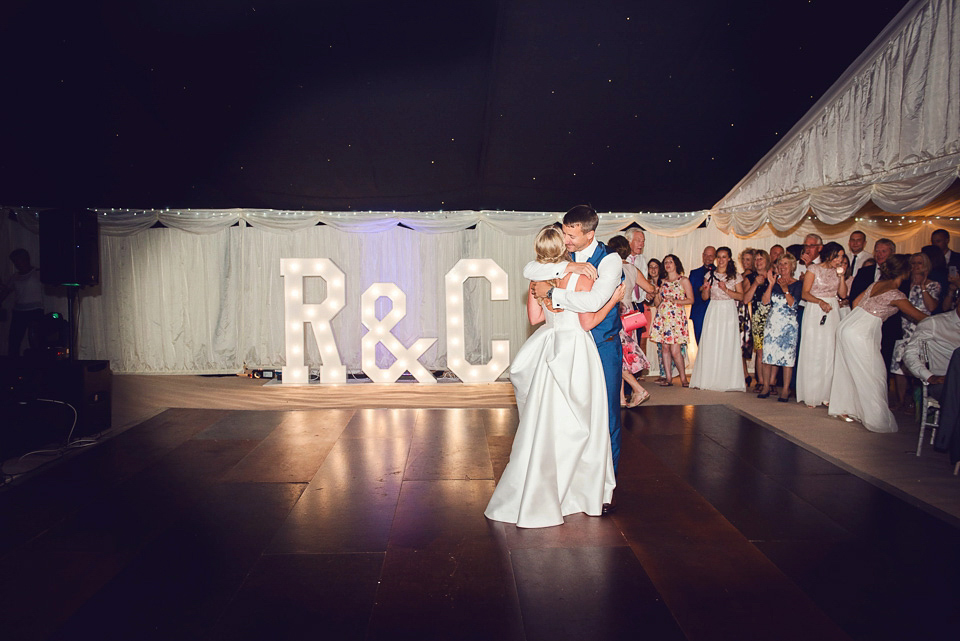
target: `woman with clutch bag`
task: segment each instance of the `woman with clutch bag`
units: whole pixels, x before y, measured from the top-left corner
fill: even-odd
[[[646,369],[649,370],[651,366],[641,346],[635,338],[633,332],[626,329],[620,330],[620,337],[623,349],[623,384],[621,388],[621,406],[629,408],[635,407],[649,399],[650,395],[640,384],[635,375]],[[608,246],[619,254],[623,262],[625,292],[620,311],[622,317],[626,313],[634,311],[633,304],[633,294],[637,280],[644,278],[642,273],[632,264],[626,260],[630,255],[630,244],[624,236],[614,236],[607,242]],[[634,390],[628,403],[626,399],[625,390],[626,384]],[[639,314],[644,314],[644,312],[633,312]]]

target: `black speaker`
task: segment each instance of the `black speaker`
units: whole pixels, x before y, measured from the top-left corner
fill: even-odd
[[[73,285],[82,287],[99,285],[100,265],[97,216],[95,212],[81,209],[60,209],[40,212],[40,256],[41,282],[50,285]]]
[[[109,362],[105,360],[78,360],[74,361],[55,361],[47,367],[40,385],[40,397],[62,401],[70,404],[78,411],[77,424],[73,432],[74,437],[84,436],[106,431],[111,428],[112,384],[112,373]]]
[[[7,457],[54,444],[65,444],[74,420],[73,411],[56,401],[69,404],[77,411],[76,424],[73,428],[71,438],[93,435],[111,429],[112,373],[108,361],[57,361],[45,359],[7,358],[0,360],[0,423],[0,457]]]

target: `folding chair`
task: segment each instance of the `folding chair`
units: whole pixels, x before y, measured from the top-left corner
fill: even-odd
[[[940,417],[940,406],[939,401],[929,395],[929,383],[923,380],[922,385],[922,400],[918,443],[916,453],[918,457],[920,456],[925,432],[927,427],[931,427],[930,440],[930,444],[933,444]],[[919,355],[922,362],[926,365],[928,364],[926,345],[926,341],[921,341],[919,345]],[[929,418],[932,412],[933,419]]]

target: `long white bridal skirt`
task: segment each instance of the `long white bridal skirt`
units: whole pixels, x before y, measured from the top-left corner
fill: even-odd
[[[527,528],[549,527],[562,524],[564,516],[581,512],[600,517],[604,503],[611,503],[615,482],[609,428],[607,394],[601,360],[594,339],[578,325],[560,330],[545,326],[537,330],[520,349],[511,365],[510,374],[515,390],[520,418],[509,461],[484,513],[489,518]]]
[[[898,427],[894,416],[888,408],[887,387],[887,371],[880,352],[882,320],[860,308],[856,308],[838,325],[833,379],[831,384],[829,414],[833,416],[846,415],[859,421],[870,431],[888,433],[897,431]]]
[[[746,391],[745,382],[743,377],[741,344],[736,300],[711,300],[704,317],[701,337],[690,383],[691,388],[719,391]]]
[[[807,302],[804,308],[796,373],[796,385],[797,401],[814,407],[830,402],[830,393],[833,376],[836,345],[836,333],[840,320],[838,298],[833,297],[823,299],[831,305],[831,311],[825,314],[817,304]],[[824,324],[819,324],[826,315]]]

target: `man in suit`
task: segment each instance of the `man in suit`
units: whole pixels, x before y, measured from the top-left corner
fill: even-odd
[[[951,266],[960,273],[960,253],[951,251],[949,247],[950,236],[948,231],[944,229],[938,229],[932,233],[931,239],[931,243],[943,253],[948,272]]]
[[[689,276],[690,282],[694,292],[699,292],[701,287],[707,278],[715,269],[714,263],[716,256],[716,249],[712,246],[708,246],[704,248],[702,255],[702,266],[691,271]],[[699,346],[705,313],[710,301],[708,300],[704,301],[701,296],[695,294],[694,301],[691,306],[690,317],[693,323],[695,336],[698,346]]]
[[[555,309],[563,309],[580,313],[597,311],[609,300],[623,279],[622,259],[617,253],[595,239],[595,232],[599,219],[594,209],[586,204],[570,209],[563,218],[563,234],[566,247],[574,261],[568,263],[544,264],[533,261],[525,265],[523,277],[534,282],[534,294],[538,297],[546,297]],[[607,390],[609,427],[614,469],[618,468],[621,441],[620,394],[622,383],[622,347],[619,334],[622,327],[619,312],[619,306],[615,306],[600,324],[591,331],[599,352]],[[555,288],[547,281],[560,277],[569,272],[585,274],[596,279],[590,291],[576,292]],[[645,292],[655,289],[645,279],[637,277]]]
[[[858,230],[851,233],[848,242],[849,253],[848,258],[850,262],[848,270],[844,277],[856,276],[866,261],[874,258],[869,252],[865,251],[866,235],[861,231]]]
[[[881,268],[889,257],[893,255],[896,251],[895,243],[891,240],[882,238],[875,242],[873,255],[877,264],[860,269],[851,286],[849,294],[851,305],[856,301],[857,297],[873,283],[881,279]],[[881,354],[885,364],[889,364],[895,342],[902,337],[902,326],[899,312],[883,323],[881,331]]]

